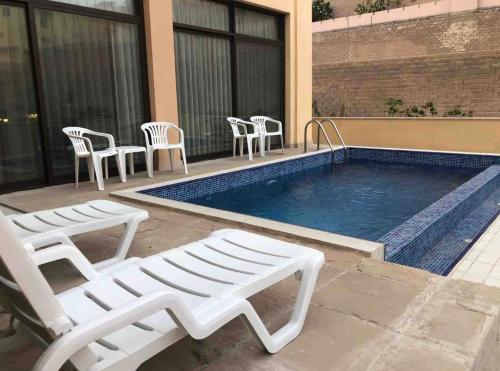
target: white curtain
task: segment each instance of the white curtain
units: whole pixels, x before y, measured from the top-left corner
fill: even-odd
[[[52,155],[55,175],[71,174],[72,167],[71,146],[60,130],[66,126],[80,126],[114,135],[117,145],[141,144],[143,140],[139,126],[144,122],[143,83],[141,75],[139,46],[137,25],[115,22],[76,15],[36,9],[36,20],[38,41],[44,86],[44,97],[47,119],[44,124],[49,128],[51,141],[50,150]],[[106,142],[96,140],[97,148],[104,146]]]
[[[19,7],[0,5],[0,148],[0,184],[41,179],[44,175],[41,151],[40,132],[36,100],[32,65],[30,55],[25,10]]]

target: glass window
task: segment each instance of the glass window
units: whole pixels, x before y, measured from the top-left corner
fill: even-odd
[[[173,0],[173,16],[174,22],[195,26],[216,29],[216,30],[229,31],[230,29],[230,19],[229,8],[226,4],[205,0]]]
[[[283,91],[283,65],[281,49],[279,46],[239,41],[237,45],[237,57],[238,65],[237,69],[238,93],[238,115],[245,118],[256,115],[262,115],[271,117],[275,119],[282,120],[284,102]]]
[[[0,184],[38,180],[44,177],[43,161],[33,73],[28,40],[25,9],[13,6],[0,5]]]
[[[227,117],[232,115],[231,48],[231,43],[228,39],[197,34],[192,34],[175,31],[175,45],[179,123],[185,132],[186,150],[188,156],[196,156],[224,152],[232,149],[232,140],[230,128],[226,121]]]
[[[144,121],[143,83],[141,71],[138,29],[137,25],[111,21],[70,14],[37,9],[35,13],[40,61],[42,73],[46,114],[46,124],[51,142],[49,148],[54,169],[54,176],[73,174],[72,147],[61,131],[65,126],[80,126],[112,134],[118,145],[141,144],[144,140],[139,127]],[[98,141],[94,137],[96,149],[102,149],[106,142]]]
[[[135,0],[49,0],[53,1],[70,4],[110,11],[129,14],[136,14],[135,4]]]
[[[279,40],[279,22],[277,17],[246,9],[240,8],[236,8],[236,12],[235,16],[236,20],[236,32],[241,34],[264,38]]]

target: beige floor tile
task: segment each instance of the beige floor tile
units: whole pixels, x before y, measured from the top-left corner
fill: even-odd
[[[468,273],[487,276],[493,267],[495,265],[492,263],[488,263],[476,261],[471,265],[467,271],[467,273]]]
[[[497,279],[489,277],[484,281],[484,284],[500,288],[500,279]]]

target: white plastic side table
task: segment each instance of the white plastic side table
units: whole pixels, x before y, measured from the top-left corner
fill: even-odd
[[[121,182],[126,182],[126,158],[128,154],[128,163],[129,171],[130,175],[134,175],[135,171],[134,170],[134,153],[139,153],[143,152],[146,156],[146,148],[139,146],[123,146],[119,147],[115,147],[118,153],[119,165],[121,169]],[[146,161],[147,166],[149,166],[148,162],[146,157]],[[149,168],[148,171],[149,174]]]

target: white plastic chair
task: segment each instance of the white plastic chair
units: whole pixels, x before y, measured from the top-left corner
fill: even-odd
[[[244,141],[246,140],[248,148],[249,160],[252,161],[253,159],[253,151],[252,149],[254,140],[257,139],[255,146],[259,143],[259,147],[262,153],[263,148],[260,144],[260,139],[261,135],[259,126],[252,122],[248,122],[238,118],[232,117],[228,117],[227,120],[232,128],[233,136],[233,157],[237,156],[236,155],[236,147],[239,142],[239,146],[240,156],[243,156]],[[247,125],[253,127],[253,133],[248,133]]]
[[[180,150],[184,166],[185,174],[188,174],[184,140],[184,131],[173,123],[163,122],[149,122],[141,125],[141,130],[144,132],[147,152],[147,162],[148,176],[152,178],[153,176],[153,155],[155,150],[164,149],[168,150],[172,172],[174,169],[174,164],[172,151],[176,149]],[[178,132],[179,136],[179,142],[173,144],[169,143],[168,136],[168,130],[171,129]]]
[[[319,271],[325,260],[324,255],[319,251],[237,230],[224,230],[215,232],[207,239],[143,259],[133,258],[110,267],[104,272],[98,272],[86,283],[55,295],[37,266],[62,258],[55,254],[49,255],[51,247],[30,255],[10,227],[4,215],[0,211],[0,288],[2,292],[2,303],[7,311],[11,312],[24,333],[30,334],[48,348],[42,355],[34,367],[35,371],[58,371],[68,360],[79,370],[135,370],[144,362],[189,334],[196,339],[204,339],[235,318],[240,317],[271,354],[277,352],[299,335],[304,323]],[[289,323],[271,335],[247,298],[294,274],[301,282],[294,308]]]
[[[263,139],[262,143],[267,145],[267,151],[270,152],[271,150],[271,138],[274,136],[280,136],[281,142],[282,153],[284,154],[283,126],[281,122],[265,116],[254,116],[249,119],[253,122],[259,125],[261,135]],[[271,128],[269,124],[275,127]],[[267,141],[267,143],[264,142]]]
[[[98,187],[99,190],[104,190],[104,185],[102,167],[102,160],[105,159],[105,178],[108,179],[109,175],[108,157],[114,156],[117,162],[117,166],[120,173],[120,177],[122,177],[120,163],[113,136],[109,134],[94,131],[80,127],[67,127],[62,129],[62,130],[70,139],[74,149],[75,159],[75,182],[76,188],[78,188],[79,180],[79,165],[80,159],[85,158],[87,162],[90,180],[94,184],[94,172],[97,179]],[[92,144],[91,140],[84,135],[98,136],[106,138],[108,141],[108,148],[103,150],[95,151]]]
[[[9,215],[7,218],[12,228],[28,249],[34,252],[56,243],[73,246],[77,252],[78,250],[69,237],[122,225],[125,227],[115,255],[111,258],[92,264],[95,269],[100,270],[116,263],[124,260],[128,252],[137,229],[140,223],[149,217],[147,211],[106,200],[95,200],[85,203],[48,210],[37,211],[32,213]],[[73,256],[74,252],[65,248],[61,249]],[[77,268],[81,271],[86,270],[85,266]]]

